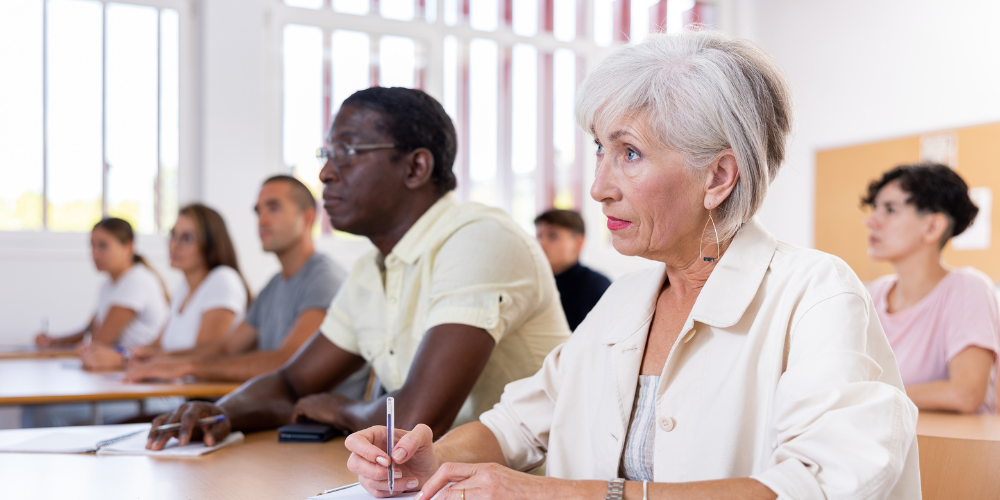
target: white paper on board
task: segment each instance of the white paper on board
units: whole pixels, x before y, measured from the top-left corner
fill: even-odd
[[[986,250],[991,247],[992,207],[992,190],[988,187],[975,187],[970,189],[969,193],[972,200],[979,208],[979,213],[971,226],[964,232],[951,240],[952,249],[961,251],[972,250]]]

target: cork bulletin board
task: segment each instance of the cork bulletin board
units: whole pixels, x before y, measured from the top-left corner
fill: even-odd
[[[817,249],[839,256],[849,264],[862,280],[866,282],[893,271],[890,265],[874,261],[867,256],[867,231],[863,224],[868,211],[860,206],[860,200],[869,182],[895,166],[925,160],[934,161],[951,166],[964,178],[970,187],[973,198],[981,210],[974,225],[964,234],[950,242],[944,252],[945,262],[954,267],[972,266],[986,273],[996,282],[1000,282],[1000,241],[996,237],[1000,232],[997,218],[993,216],[992,193],[1000,193],[1000,123],[925,134],[822,151],[816,153],[815,244]]]

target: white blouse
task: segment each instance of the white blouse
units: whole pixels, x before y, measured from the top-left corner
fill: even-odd
[[[755,478],[785,499],[867,498],[920,499],[919,470],[915,429],[918,411],[905,395],[896,363],[865,288],[850,268],[840,259],[818,251],[795,248],[777,241],[755,220],[744,225],[703,288],[665,364],[656,393],[654,481],[683,482],[742,477]],[[536,376],[508,384],[499,404],[480,418],[497,436],[510,467],[525,471],[547,459],[547,474],[559,478],[608,480],[618,475],[647,335],[666,269],[662,266],[617,279],[567,343],[553,350]]]
[[[183,281],[173,296],[170,312],[170,318],[160,342],[163,350],[172,351],[191,349],[195,346],[204,313],[214,309],[227,309],[236,313],[231,328],[241,323],[246,313],[247,301],[246,290],[242,280],[235,270],[227,266],[218,266],[211,270],[202,282],[195,290],[191,298],[184,303],[190,293],[187,282]],[[184,304],[184,310],[179,309]]]
[[[154,341],[161,331],[168,318],[169,309],[162,285],[158,278],[144,265],[136,263],[119,277],[117,281],[113,281],[109,278],[102,286],[98,295],[98,302],[95,317],[95,329],[104,323],[111,308],[117,306],[134,311],[136,316],[125,328],[116,342],[127,347],[134,347],[148,344]]]

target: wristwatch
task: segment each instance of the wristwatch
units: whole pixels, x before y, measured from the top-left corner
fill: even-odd
[[[605,500],[623,500],[624,496],[624,489],[625,479],[621,478],[616,478],[608,481],[608,491]]]

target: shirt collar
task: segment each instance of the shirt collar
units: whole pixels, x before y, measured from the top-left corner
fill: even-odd
[[[408,264],[412,265],[427,249],[435,241],[436,233],[433,229],[442,216],[459,205],[454,193],[449,192],[436,201],[409,229],[391,251],[389,254]]]
[[[757,293],[777,246],[777,240],[754,218],[743,225],[712,273],[698,297],[690,315],[691,320],[722,328],[736,324],[744,314]],[[624,306],[622,313],[605,331],[602,341],[609,344],[615,344],[624,341],[646,326],[655,311],[656,300],[665,278],[666,266],[661,264],[649,271],[648,275],[629,290],[629,295],[616,302]]]

